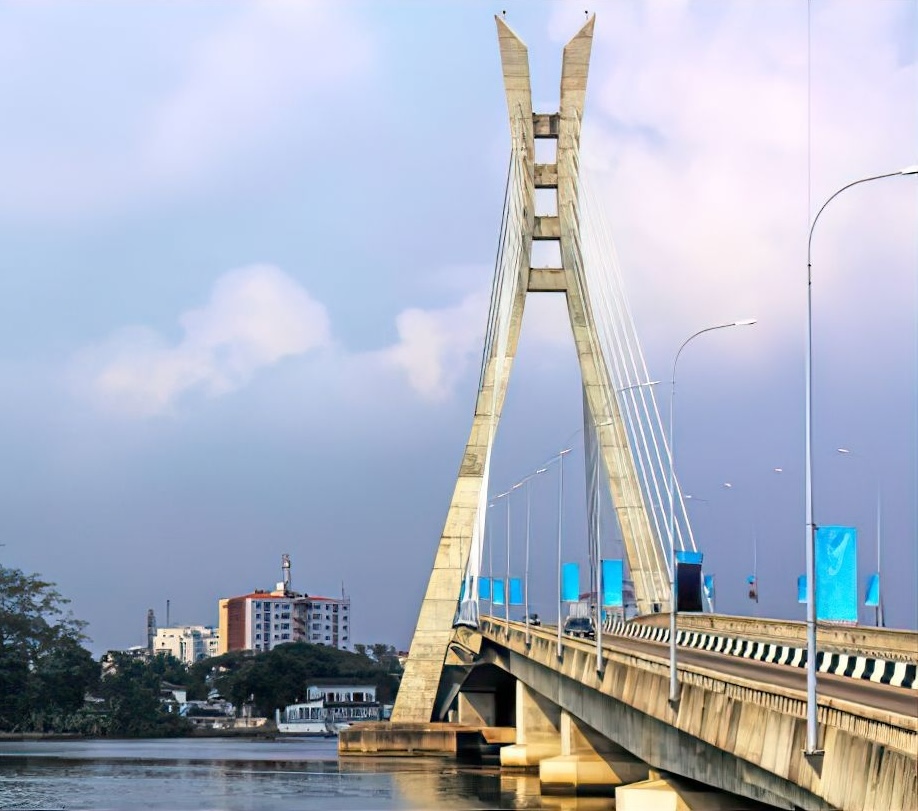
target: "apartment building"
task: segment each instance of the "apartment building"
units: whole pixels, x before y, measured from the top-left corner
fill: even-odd
[[[152,638],[151,651],[155,654],[170,654],[184,663],[190,665],[202,659],[217,655],[219,648],[219,631],[211,626],[182,626],[158,628]]]

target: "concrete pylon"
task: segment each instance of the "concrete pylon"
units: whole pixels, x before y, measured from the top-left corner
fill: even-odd
[[[514,226],[519,228],[518,264],[509,288],[506,317],[500,322],[498,339],[486,348],[473,423],[418,620],[392,719],[398,722],[426,722],[441,711],[436,702],[450,694],[444,687],[449,678],[446,659],[492,447],[517,346],[527,292],[565,294],[587,402],[597,430],[599,448],[606,468],[640,612],[649,614],[655,604],[668,611],[668,581],[665,573],[654,569],[654,537],[642,497],[636,467],[610,376],[602,355],[584,274],[578,216],[579,145],[595,17],[589,19],[564,48],[559,113],[533,113],[527,48],[501,17],[496,17],[499,45],[515,160],[521,169],[517,193],[522,199]],[[562,268],[531,268],[532,240],[559,242]],[[535,190],[556,189],[557,215],[536,215]],[[549,164],[535,163],[535,138],[557,140],[556,162]]]

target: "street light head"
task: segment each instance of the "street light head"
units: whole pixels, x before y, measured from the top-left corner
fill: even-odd
[[[918,163],[910,166],[906,167],[899,172],[899,174],[904,175],[914,175],[918,174]]]
[[[543,467],[535,471],[535,474],[538,475],[546,472],[548,468]]]
[[[850,450],[846,448],[837,448],[837,453],[844,454],[850,454]]]
[[[732,483],[729,482],[725,482],[723,485],[724,487],[729,489],[733,487]]]
[[[734,322],[733,326],[741,326],[752,325],[758,322],[756,318],[750,318],[746,319],[739,320]]]

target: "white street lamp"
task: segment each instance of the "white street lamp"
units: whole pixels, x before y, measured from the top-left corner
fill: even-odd
[[[895,176],[918,175],[918,163],[898,171],[859,179],[845,185],[832,194],[817,212],[810,227],[807,246],[807,313],[805,379],[805,494],[806,524],[805,529],[807,624],[807,727],[805,755],[816,755],[822,753],[817,747],[816,662],[815,547],[815,529],[813,513],[812,446],[812,267],[811,261],[813,233],[820,216],[832,200],[848,189],[864,183]]]
[[[529,600],[530,542],[531,530],[531,480],[547,471],[547,466],[538,469],[513,486],[511,490],[517,489],[524,484],[526,485],[526,523],[525,546],[524,579],[524,608],[526,644],[531,644]]]
[[[677,644],[676,640],[677,628],[677,598],[675,520],[674,496],[675,492],[675,469],[674,414],[676,371],[679,358],[683,350],[692,340],[701,335],[713,331],[732,327],[756,324],[756,319],[752,318],[711,326],[698,331],[689,336],[680,346],[673,361],[671,383],[669,439],[669,501],[668,530],[670,550],[671,609],[670,614],[670,690],[669,701],[674,710],[679,704],[679,691],[676,667],[677,655]]]
[[[558,597],[557,640],[556,656],[561,659],[563,653],[562,648],[562,563],[561,556],[563,516],[563,468],[564,456],[573,449],[569,448],[559,452],[557,456],[559,463],[559,493],[557,551]]]

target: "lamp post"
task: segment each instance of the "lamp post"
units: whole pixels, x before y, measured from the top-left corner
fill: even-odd
[[[752,318],[711,326],[698,331],[689,336],[680,346],[675,356],[672,368],[669,425],[669,458],[670,462],[669,477],[669,499],[668,530],[670,549],[671,610],[670,615],[670,690],[669,701],[674,710],[679,704],[679,689],[676,669],[677,655],[676,635],[677,631],[677,592],[676,567],[675,517],[674,494],[675,490],[674,437],[674,406],[677,363],[682,352],[692,340],[703,334],[717,330],[739,326],[754,325],[757,319]]]
[[[507,623],[507,633],[509,633],[509,596],[507,593],[507,578],[509,578],[510,560],[510,517],[509,513],[510,505],[510,501],[509,497],[511,490],[509,490],[496,495],[489,506],[494,507],[500,499],[507,497],[507,573],[505,578],[503,578],[505,593],[504,592],[505,619]],[[493,572],[490,572],[491,580],[491,608],[493,616],[494,598],[494,581]],[[489,554],[489,568],[491,566]]]
[[[880,477],[871,464],[871,470],[876,481],[876,550],[877,572],[877,604],[875,608],[875,627],[883,627],[885,624],[883,619],[882,602],[881,552],[881,516],[882,498]],[[836,452],[840,455],[845,456],[861,457],[847,448],[837,448]]]
[[[558,598],[557,641],[556,656],[562,658],[562,565],[561,554],[563,517],[563,466],[564,456],[573,449],[568,448],[559,452],[557,456],[559,463],[559,486],[558,519],[557,554]]]
[[[600,503],[597,498],[596,511],[595,542],[596,546],[594,555],[595,561],[594,583],[596,598],[596,624],[595,633],[596,669],[598,674],[602,676],[603,668],[602,646],[603,620],[602,590],[603,586],[602,575],[601,530],[599,516]],[[653,380],[634,383],[616,389],[616,394],[621,395],[632,390],[652,387],[659,384],[659,380]],[[612,424],[613,420],[609,419],[595,425],[598,433],[598,429]]]
[[[528,601],[529,585],[530,552],[531,506],[531,480],[547,471],[547,466],[538,469],[513,486],[510,490],[514,490],[525,484],[526,486],[526,522],[525,545],[524,574],[524,597],[525,635],[527,645],[531,644],[529,599]]]
[[[807,247],[807,313],[805,379],[805,528],[807,624],[807,727],[805,755],[820,755],[817,744],[816,664],[815,550],[815,528],[813,514],[812,455],[812,267],[811,261],[813,233],[820,216],[832,200],[848,189],[868,182],[897,176],[918,175],[918,163],[898,171],[859,179],[845,185],[832,194],[823,204],[813,219],[809,231]]]

